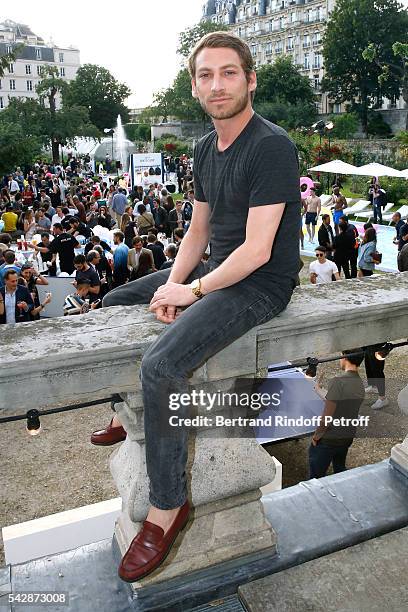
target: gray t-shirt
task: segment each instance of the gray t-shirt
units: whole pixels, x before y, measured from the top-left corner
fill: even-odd
[[[358,417],[360,408],[365,396],[364,386],[358,372],[350,371],[346,371],[332,379],[329,384],[326,399],[336,403],[336,409],[333,417],[336,419],[343,417],[347,419],[355,419]],[[356,427],[343,425],[345,426],[331,424],[321,439],[325,443],[332,446],[347,445],[351,444],[356,434]]]
[[[225,151],[219,152],[217,148],[217,133],[213,131],[198,142],[194,154],[194,179],[195,197],[198,202],[208,202],[211,210],[210,225],[211,262],[218,266],[245,241],[248,212],[251,207],[282,203],[286,205],[272,250],[270,260],[251,274],[255,286],[266,293],[281,298],[286,304],[295,286],[299,268],[300,187],[297,149],[284,130],[264,119],[255,113],[238,137]]]

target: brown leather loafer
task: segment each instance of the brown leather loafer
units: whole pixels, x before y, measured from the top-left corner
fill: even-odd
[[[127,436],[126,432],[122,426],[116,427],[112,427],[113,418],[109,425],[105,429],[93,432],[90,440],[92,444],[102,446],[110,446],[125,440]]]
[[[165,535],[162,528],[148,521],[144,521],[141,531],[136,535],[122,560],[118,570],[119,577],[126,582],[133,582],[151,573],[164,561],[168,554],[179,533],[187,524],[190,508],[188,501],[186,501],[179,511],[167,533]]]

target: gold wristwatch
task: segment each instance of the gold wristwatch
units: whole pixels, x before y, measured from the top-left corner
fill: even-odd
[[[201,279],[196,279],[190,284],[190,288],[192,292],[196,297],[200,299],[202,298],[204,294],[201,291]]]

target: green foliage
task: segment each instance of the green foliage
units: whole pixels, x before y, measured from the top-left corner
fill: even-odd
[[[159,139],[155,140],[154,145],[154,152],[162,152],[176,156],[180,156],[184,153],[188,155],[192,155],[192,148],[190,144],[186,141],[180,140],[176,136],[169,134],[165,134]]]
[[[141,123],[129,123],[123,126],[126,134],[126,137],[133,142],[143,141],[146,142],[150,141],[151,133],[151,127],[149,124]]]
[[[309,167],[313,166],[313,148],[320,142],[316,134],[310,134],[305,130],[298,129],[289,132],[289,136],[296,145],[298,150],[300,166],[300,172],[302,176],[306,174]]]
[[[289,56],[279,56],[273,64],[264,65],[258,68],[257,75],[256,102],[277,102],[295,104],[300,102],[313,104],[315,101],[315,96],[309,78],[301,74],[298,67],[294,65],[292,58]]]
[[[331,133],[334,138],[342,139],[346,140],[348,139],[352,139],[357,131],[359,126],[359,119],[357,113],[346,113],[344,114],[331,116],[330,119],[333,123],[334,127]]]
[[[8,115],[4,116],[8,108],[0,113],[0,175],[8,174],[15,166],[23,166],[28,165],[40,154],[42,146],[40,139],[32,135],[28,137],[23,126],[10,120]]]
[[[85,64],[79,68],[75,79],[72,81],[64,94],[64,106],[81,106],[89,109],[89,115],[90,121],[102,131],[105,128],[113,128],[116,124],[117,116],[121,115],[122,123],[127,123],[129,119],[129,109],[125,106],[124,102],[131,92],[127,85],[119,82],[113,76],[106,68],[92,64]]]
[[[216,31],[227,31],[230,29],[226,25],[209,21],[204,21],[180,33],[179,38],[179,46],[177,50],[178,54],[185,58],[187,58],[198,41],[206,34]]]
[[[384,137],[388,137],[392,135],[392,131],[389,125],[385,122],[381,113],[373,112],[369,114],[367,129],[369,135]]]
[[[308,125],[315,120],[317,113],[315,105],[307,103],[299,102],[296,104],[290,104],[278,101],[274,102],[257,102],[255,99],[254,110],[267,120],[277,124],[287,130],[294,129],[299,127]]]
[[[199,103],[196,99],[192,97],[191,88],[191,80],[187,69],[182,69],[176,77],[171,87],[155,94],[154,99],[154,103],[148,110],[150,117],[154,120],[160,120],[167,122],[171,116],[181,120],[200,121],[204,121],[206,116]]]
[[[405,202],[400,201],[408,199],[408,181],[404,179],[381,177],[380,180],[381,187],[387,192],[387,198],[388,202],[394,202],[395,205],[403,205]]]
[[[311,125],[314,121],[317,113],[315,103],[315,96],[308,78],[302,75],[299,70],[293,63],[292,58],[287,56],[277,57],[274,64],[261,66],[257,71],[257,86],[254,104],[254,109],[265,118],[287,129],[293,129],[298,127]]]
[[[395,140],[399,141],[404,147],[408,147],[408,131],[402,131],[395,136]]]
[[[326,75],[322,82],[322,88],[338,103],[351,101],[352,106],[359,114],[366,132],[369,109],[376,106],[383,96],[398,97],[401,89],[401,81],[394,73],[390,73],[389,78],[384,81],[379,80],[382,70],[381,65],[389,65],[395,60],[393,45],[396,41],[406,41],[408,29],[408,13],[397,0],[338,0],[331,14],[323,41],[323,52]],[[375,41],[377,61],[373,61],[364,51]]]

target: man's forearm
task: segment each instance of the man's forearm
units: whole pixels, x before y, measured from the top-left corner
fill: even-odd
[[[208,245],[208,235],[197,236],[190,229],[184,238],[180,246],[179,251],[172,267],[168,282],[180,283],[184,283],[189,274],[197,267]]]
[[[233,251],[230,255],[221,265],[201,279],[201,290],[204,294],[233,285],[237,283],[245,278],[268,261],[261,252],[257,253],[255,247],[250,247],[246,242]]]

